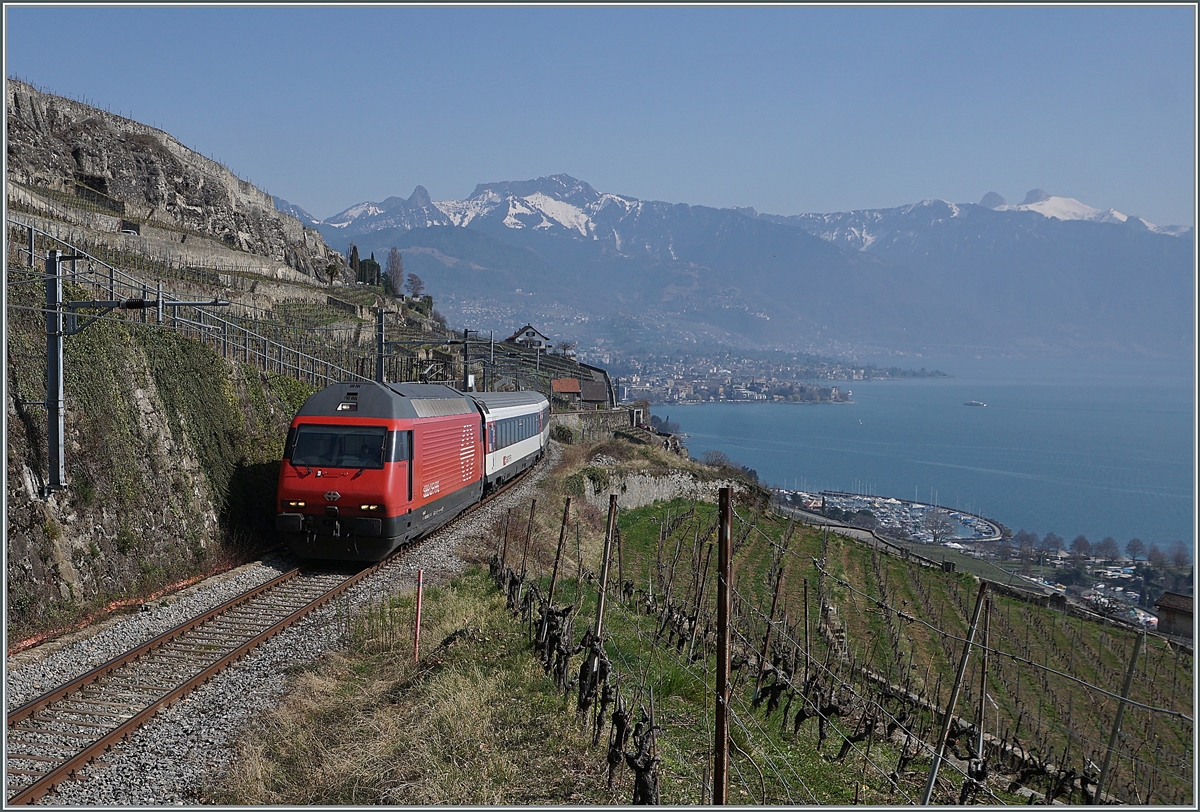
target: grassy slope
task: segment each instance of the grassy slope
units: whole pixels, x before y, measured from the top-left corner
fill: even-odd
[[[607,732],[596,747],[574,718],[574,693],[564,698],[534,660],[522,621],[513,617],[485,573],[478,571],[426,597],[424,640],[436,641],[464,629],[454,644],[425,656],[419,669],[410,663],[411,596],[398,596],[367,617],[347,622],[346,649],[295,675],[296,690],[268,722],[248,733],[235,771],[213,799],[233,803],[629,803],[632,776],[623,767],[611,792],[604,781]],[[813,669],[849,678],[818,629],[822,603],[836,606],[849,658],[939,704],[947,702],[962,643],[951,637],[965,634],[977,587],[972,576],[916,568],[850,541],[760,515],[747,503],[737,506],[734,589],[743,601],[734,661],[760,645],[773,588],[772,567],[783,561],[784,575],[774,637],[789,636],[776,653],[790,657],[804,642],[804,584],[807,580]],[[621,513],[620,571],[639,590],[627,605],[614,589],[606,610],[607,646],[621,694],[638,716],[652,707],[662,731],[657,750],[662,803],[699,803],[711,764],[713,655],[689,663],[678,651],[688,644],[658,630],[658,617],[637,611],[651,593],[691,609],[707,545],[715,539],[715,505],[680,500]],[[734,803],[905,804],[921,797],[929,759],[912,760],[895,788],[884,777],[900,760],[899,743],[876,736],[843,754],[839,729],[851,734],[860,720],[854,694],[877,697],[860,676],[840,691],[852,714],[834,721],[824,742],[813,719],[794,729],[751,705],[754,676],[745,667],[736,671],[730,798]],[[1058,761],[1077,767],[1085,756],[1099,764],[1115,705],[1111,699],[1008,657],[990,658],[988,690],[999,706],[1000,729]],[[991,646],[1118,691],[1132,642],[1126,633],[997,596],[991,611]],[[1156,801],[1188,802],[1191,788],[1167,773],[1190,774],[1190,726],[1131,708],[1124,728],[1142,762],[1117,758],[1112,790],[1134,801],[1156,767]],[[574,502],[557,602],[579,604],[574,640],[595,616],[595,584],[575,580],[580,570],[598,572],[604,516]],[[564,494],[598,451],[576,446],[539,498],[538,523],[529,555],[529,570],[547,589]],[[1137,700],[1191,712],[1192,665],[1153,641],[1132,691]],[[667,466],[658,453],[607,443],[601,449],[624,467]],[[973,717],[978,700],[978,658],[959,702],[959,713]],[[935,801],[957,801],[958,775],[947,766]],[[715,612],[715,552],[703,595],[703,616]],[[482,565],[504,531],[500,523],[474,550]],[[931,738],[935,719],[918,712],[910,723]],[[521,538],[529,506],[515,508],[513,539]],[[987,802],[1019,802],[999,782]],[[914,619],[882,611],[879,600]],[[788,534],[788,553],[772,555]],[[997,720],[989,704],[987,727],[991,733]]]

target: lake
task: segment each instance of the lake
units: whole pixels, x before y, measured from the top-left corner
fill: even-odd
[[[940,359],[877,360],[879,366],[940,369],[952,378],[837,383],[853,392],[851,404],[722,403],[653,405],[652,413],[679,423],[693,457],[715,449],[755,471],[765,484],[813,491],[840,490],[911,499],[982,514],[1012,528],[1062,535],[1067,542],[1082,533],[1094,543],[1111,534],[1121,545],[1134,536],[1164,548],[1177,539],[1194,545],[1194,417],[1195,383],[1191,363],[1148,362],[1113,364],[1094,362]],[[987,406],[965,406],[965,401],[981,401]]]

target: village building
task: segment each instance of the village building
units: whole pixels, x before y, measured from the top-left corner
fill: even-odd
[[[550,338],[546,336],[531,325],[526,324],[512,335],[504,340],[504,342],[517,344],[531,348],[540,348],[545,351],[550,351],[554,345]]]
[[[1154,607],[1159,618],[1157,630],[1161,633],[1191,639],[1193,638],[1193,597],[1171,592],[1165,592],[1155,602]]]
[[[615,389],[607,370],[580,362],[581,380],[580,379],[581,409],[605,409],[614,408],[617,402]]]
[[[580,410],[581,382],[575,378],[556,378],[551,380],[552,405],[563,410]]]

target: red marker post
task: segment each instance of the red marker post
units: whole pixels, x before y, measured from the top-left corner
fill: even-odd
[[[414,662],[419,662],[419,647],[421,623],[421,611],[423,587],[423,569],[419,569],[417,586],[416,599],[415,627],[414,634]]]

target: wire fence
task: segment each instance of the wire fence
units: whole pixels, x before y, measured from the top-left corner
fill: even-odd
[[[1135,658],[1135,637],[1126,630],[1094,624],[1036,604],[997,595],[988,596],[980,634],[970,637],[972,582],[876,548],[869,549],[773,519],[765,513],[735,514],[731,622],[734,674],[731,696],[731,802],[793,805],[833,802],[807,765],[815,758],[853,774],[854,803],[920,804],[944,724],[948,733],[931,799],[938,804],[1011,804],[1024,795],[1032,802],[1159,804],[1188,805],[1194,800],[1191,652],[1155,639]],[[712,576],[704,554],[716,527],[710,509],[695,505],[655,517],[660,533],[654,557],[637,564],[626,557],[621,574],[609,581],[610,613],[604,645],[613,681],[644,702],[651,688],[703,696],[702,730],[710,745],[699,755],[690,744],[698,729],[677,730],[664,723],[655,747],[670,763],[671,803],[710,803],[717,634]],[[492,575],[529,626],[535,645],[538,620],[560,610],[498,552]],[[555,642],[569,656],[596,647],[588,632],[576,643],[568,628]],[[967,649],[971,657],[959,700],[949,708],[953,674]],[[606,711],[600,702],[591,708],[593,728],[602,730]],[[1124,703],[1124,723],[1109,741],[1117,706]],[[608,566],[622,568],[619,534]],[[569,676],[574,669],[560,662],[546,672]],[[788,541],[808,532],[808,550]],[[681,680],[699,688],[670,687]],[[795,588],[804,576],[803,598]]]
[[[73,258],[62,264],[63,279],[95,292],[102,300],[161,299],[166,303],[237,294],[241,300],[220,308],[198,306],[114,312],[105,318],[131,319],[174,330],[212,345],[223,357],[253,364],[265,372],[288,375],[315,385],[376,378],[379,360],[376,327],[369,319],[371,306],[351,300],[364,298],[354,289],[340,297],[312,286],[307,298],[273,302],[267,307],[258,306],[256,292],[263,281],[263,258],[249,255],[243,260],[154,249],[134,237],[129,244],[96,238],[92,229],[84,225],[14,214],[8,218],[9,286],[44,282],[46,253],[60,249]],[[580,376],[579,366],[565,359],[531,352],[525,347],[475,340],[463,351],[459,334],[386,310],[384,330],[390,343],[382,359],[384,380],[392,382],[425,382],[462,386],[468,375],[474,375],[477,390],[535,390],[549,396],[553,377]],[[392,340],[405,337],[401,347]]]

